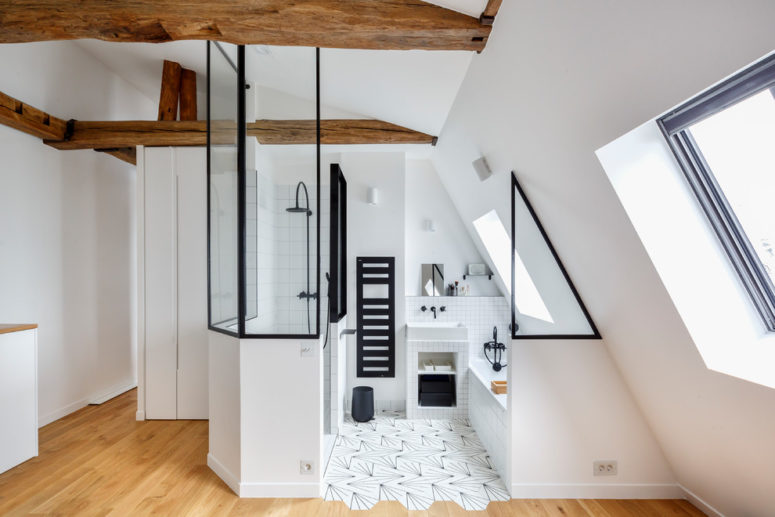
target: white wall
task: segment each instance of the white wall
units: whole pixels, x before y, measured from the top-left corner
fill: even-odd
[[[703,440],[687,440],[671,452],[678,460],[676,470],[681,473],[684,465],[703,464],[705,483],[728,483],[729,471],[721,468],[720,462],[731,467],[736,474],[740,469],[775,479],[775,446],[764,447],[775,433],[775,417],[770,410],[757,415],[749,414],[748,404],[772,405],[773,396],[773,335],[762,331],[763,325],[683,175],[656,123],[651,121],[610,144],[599,152],[600,158],[668,293],[681,318],[680,329],[695,346],[686,362],[704,375],[681,372],[687,381],[701,383],[694,391],[695,418],[704,422]],[[660,211],[652,210],[647,196],[640,195],[655,189],[660,193]],[[713,370],[760,383],[769,389],[718,375],[703,369],[703,364]],[[717,454],[707,455],[702,451],[711,440],[727,444]],[[745,403],[742,410],[718,402],[731,396]],[[661,404],[661,411],[673,413],[680,410],[680,405]],[[654,345],[668,354],[673,343],[668,341]],[[775,509],[775,496],[769,495],[763,508]],[[744,465],[728,457],[745,457]],[[744,435],[746,440],[735,439]]]
[[[347,181],[348,203],[347,207],[348,313],[351,329],[356,327],[356,257],[361,256],[395,256],[396,330],[395,378],[356,378],[356,336],[348,337],[347,376],[347,389],[346,398],[350,400],[352,388],[359,385],[373,386],[376,405],[382,401],[405,402],[405,339],[404,278],[404,259],[405,169],[406,161],[403,153],[354,153],[341,154],[341,167]],[[368,187],[376,187],[379,192],[379,204],[370,206],[366,200]]]
[[[47,146],[38,139],[0,125],[0,272],[0,312],[3,320],[39,322],[39,416],[42,425],[117,390],[136,383],[135,333],[135,168],[112,157],[91,151],[58,151]],[[155,118],[154,104],[71,42],[0,45],[0,59],[5,69],[0,78],[0,91],[64,119],[98,120]]]
[[[485,277],[470,278],[463,282],[462,276],[467,270],[467,265],[471,263],[484,263],[482,257],[476,248],[449,196],[439,178],[431,160],[411,160],[406,161],[406,204],[405,208],[406,266],[405,292],[407,296],[422,296],[421,287],[422,278],[421,267],[423,263],[440,263],[444,265],[445,285],[459,280],[461,285],[470,285],[472,296],[494,296],[500,294],[496,284]],[[433,220],[436,225],[436,232],[428,231],[426,225],[427,220]]]
[[[591,459],[620,459],[620,475],[604,482],[669,480],[667,466],[655,446],[646,458],[637,435],[648,438],[651,429],[680,483],[729,515],[769,515],[775,507],[771,488],[772,471],[761,458],[772,457],[773,444],[751,430],[767,429],[775,392],[706,369],[595,156],[595,150],[773,49],[775,42],[771,21],[775,16],[775,3],[760,0],[617,3],[600,0],[581,3],[521,1],[504,3],[485,51],[474,59],[440,139],[434,163],[464,221],[471,221],[494,206],[502,219],[509,220],[508,172],[515,169],[545,228],[604,337],[604,342],[523,342],[512,346],[512,384],[524,374],[512,405],[513,484],[568,483],[578,488],[601,479],[590,477]],[[496,175],[480,184],[469,164],[484,153]],[[554,487],[568,497],[573,496],[572,487]],[[545,455],[558,450],[549,463]]]

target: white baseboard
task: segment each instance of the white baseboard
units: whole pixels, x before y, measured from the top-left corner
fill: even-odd
[[[145,412],[143,411],[138,410],[137,412],[136,410],[136,421],[144,421],[145,419]]]
[[[682,499],[686,496],[684,491],[678,484],[511,484],[511,497],[515,499]]]
[[[38,420],[38,426],[39,428],[49,424],[85,407],[89,404],[89,399],[85,398],[72,403],[45,415],[40,416]]]
[[[212,454],[208,453],[207,458],[207,464],[209,468],[225,482],[228,487],[238,495],[240,494],[240,484],[238,478],[227,468],[215,458]]]
[[[321,482],[309,482],[307,483],[240,483],[239,496],[245,498],[314,498],[321,497]]]
[[[698,508],[709,516],[714,517],[725,517],[722,513],[713,507],[690,490],[683,486],[679,484],[679,486],[684,493],[684,498],[686,499]]]
[[[100,405],[128,391],[137,387],[137,383],[133,381],[129,383],[125,382],[110,388],[100,395],[92,397],[89,401],[89,405]]]
[[[295,483],[241,483],[233,473],[215,458],[212,454],[208,453],[207,458],[207,464],[211,470],[223,480],[229,488],[242,498],[312,498],[321,497],[321,482]]]
[[[132,381],[130,383],[124,382],[113,387],[100,395],[93,396],[76,401],[61,408],[47,414],[39,417],[38,424],[38,428],[42,427],[62,418],[91,404],[101,404],[136,387],[136,382]]]

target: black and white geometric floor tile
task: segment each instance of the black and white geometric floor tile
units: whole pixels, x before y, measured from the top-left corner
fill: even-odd
[[[502,501],[510,498],[506,488],[492,464],[488,454],[467,420],[406,420],[398,413],[384,413],[367,423],[357,423],[347,417],[338,437],[324,477],[325,487],[324,500],[343,501],[353,510],[368,510],[381,500],[397,500],[411,510],[426,510],[436,500],[454,501],[466,510],[484,510],[491,501]]]

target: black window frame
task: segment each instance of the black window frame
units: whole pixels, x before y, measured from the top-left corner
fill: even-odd
[[[760,61],[668,113],[657,120],[658,125],[669,145],[687,181],[731,263],[768,331],[775,332],[775,286],[711,170],[689,129],[693,125],[767,89],[775,95],[775,54]]]

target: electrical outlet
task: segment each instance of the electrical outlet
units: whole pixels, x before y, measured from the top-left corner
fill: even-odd
[[[614,476],[618,475],[618,462],[615,460],[599,460],[593,462],[593,476]]]
[[[300,355],[302,358],[311,357],[315,357],[315,351],[311,343],[306,343],[302,342],[300,345]]]
[[[314,462],[309,460],[300,460],[300,473],[303,475],[310,475],[314,474]]]

